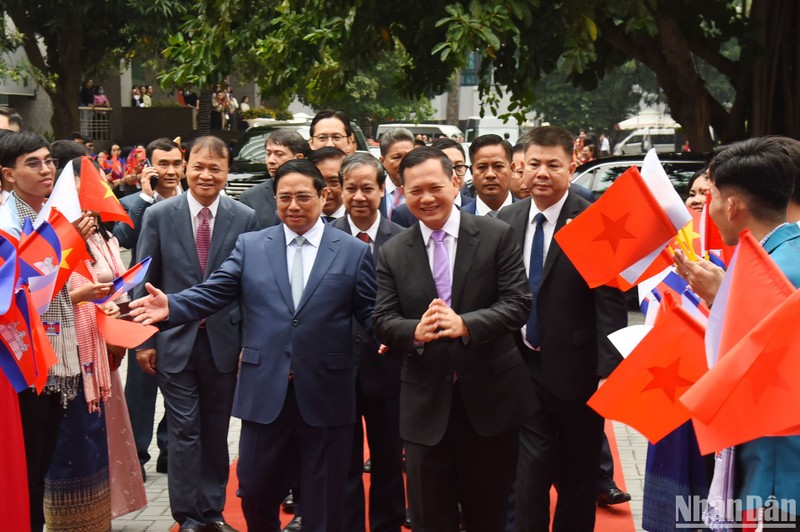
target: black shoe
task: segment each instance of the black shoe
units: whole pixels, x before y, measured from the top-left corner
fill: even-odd
[[[291,489],[288,494],[282,503],[283,510],[287,513],[294,514],[294,503],[293,494]]]
[[[228,524],[224,521],[218,521],[213,523],[207,524],[203,527],[204,532],[238,532],[237,530]]]
[[[621,490],[615,486],[603,491],[599,492],[596,497],[598,506],[604,507],[629,502],[631,499],[631,495],[627,492]]]
[[[143,482],[147,480],[147,476],[145,470],[145,465],[140,463],[141,472],[142,476]]]
[[[296,515],[292,520],[281,532],[300,532],[302,528],[301,517]]]
[[[166,455],[160,454],[157,460],[156,465],[156,472],[161,473],[168,473],[168,460]]]
[[[371,473],[371,460],[369,459],[363,463],[363,472],[366,473]]]
[[[405,520],[403,526],[404,528],[411,529],[412,525],[409,511],[407,510],[406,509]]]

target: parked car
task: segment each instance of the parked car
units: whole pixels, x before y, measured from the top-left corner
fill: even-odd
[[[674,128],[649,128],[640,128],[633,131],[614,146],[614,155],[624,155],[645,154],[651,148],[655,148],[657,153],[665,153],[674,152],[680,148],[685,136],[681,131]]]
[[[226,194],[236,199],[243,191],[264,181],[268,176],[266,172],[266,151],[265,144],[267,136],[277,129],[287,128],[297,130],[307,141],[310,137],[310,119],[306,120],[278,121],[263,122],[250,127],[244,134],[234,148],[231,167],[226,188]],[[351,122],[352,127],[356,141],[358,151],[367,151],[368,147],[365,136],[359,126]]]
[[[645,155],[626,155],[609,157],[594,160],[582,165],[577,168],[573,178],[572,183],[587,187],[597,199],[624,172],[633,165],[641,169]],[[688,196],[688,181],[694,173],[708,165],[710,154],[690,153],[664,153],[657,155],[666,173],[679,195],[684,199]]]

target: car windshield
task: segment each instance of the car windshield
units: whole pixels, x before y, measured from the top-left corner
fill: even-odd
[[[307,125],[293,125],[289,126],[259,127],[254,128],[247,132],[240,142],[241,146],[234,157],[234,161],[257,162],[264,163],[266,160],[266,151],[265,142],[270,133],[280,128],[284,128],[295,129],[304,139],[308,140],[310,135],[310,127]]]

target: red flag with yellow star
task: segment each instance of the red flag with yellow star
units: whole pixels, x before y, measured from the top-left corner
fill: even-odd
[[[101,175],[90,159],[84,156],[81,165],[79,197],[80,204],[82,209],[98,213],[102,221],[121,221],[133,228],[133,222],[109,186],[107,181]]]
[[[617,420],[629,425],[640,432],[654,444],[689,419],[689,411],[677,400],[707,369],[704,351],[704,328],[669,294],[665,294],[661,314],[656,321],[654,327],[589,400],[587,404],[605,418]]]
[[[609,189],[594,203],[557,233],[554,237],[591,288],[615,282],[617,275],[658,249],[662,248],[675,237],[676,230],[668,215],[659,204],[635,167],[631,167],[617,179]]]
[[[80,274],[90,280],[92,279],[84,260],[91,258],[84,240],[75,228],[57,208],[52,207],[48,221],[58,236],[61,246],[62,258],[54,290],[54,295],[62,288],[73,271]]]

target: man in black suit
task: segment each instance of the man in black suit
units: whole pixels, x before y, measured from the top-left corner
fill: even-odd
[[[323,206],[322,218],[324,223],[329,223],[344,216],[345,212],[345,208],[342,197],[342,184],[340,170],[343,161],[347,154],[338,148],[334,147],[326,146],[310,152],[308,158],[319,170],[326,182],[326,187],[328,191],[325,204]]]
[[[523,362],[512,335],[522,326],[530,310],[530,296],[522,258],[510,227],[495,219],[464,214],[452,205],[455,196],[450,159],[438,148],[420,147],[407,154],[399,167],[406,201],[420,222],[383,245],[378,260],[378,293],[374,317],[378,338],[391,349],[392,356],[401,356],[400,434],[405,443],[411,518],[415,530],[458,530],[458,506],[460,502],[466,529],[484,532],[504,531],[509,492],[516,468],[519,426],[535,409],[535,395],[531,381],[522,370]]]
[[[372,335],[367,334],[359,324],[354,323],[354,339],[358,369],[356,388],[357,420],[354,426],[353,453],[350,467],[345,503],[346,513],[346,530],[356,532],[365,530],[365,505],[363,480],[363,434],[362,415],[365,423],[370,454],[371,468],[369,499],[369,515],[370,529],[374,531],[398,531],[405,520],[405,493],[402,465],[402,443],[399,431],[400,357],[379,353],[379,346]],[[378,209],[384,192],[385,173],[379,161],[368,153],[354,153],[342,162],[343,200],[348,214],[333,221],[331,225],[368,243],[374,256],[378,256],[381,246],[405,229],[381,217]]]
[[[547,126],[534,129],[525,134],[524,178],[533,196],[503,209],[498,218],[511,224],[526,261],[533,298],[532,311],[525,327],[516,335],[541,405],[520,429],[520,452],[516,486],[516,530],[542,532],[549,531],[550,512],[549,495],[551,485],[558,483],[558,500],[553,525],[554,532],[588,532],[594,530],[595,498],[604,420],[586,405],[586,401],[596,390],[600,379],[607,377],[622,359],[607,338],[608,334],[626,325],[627,316],[623,296],[618,290],[606,287],[591,290],[553,238],[553,234],[590,205],[569,188],[575,165],[571,157],[572,135],[561,128]]]
[[[155,376],[167,406],[169,438],[168,482],[171,511],[182,532],[203,530],[234,531],[222,517],[229,470],[227,435],[237,377],[237,361],[242,344],[240,326],[242,313],[237,300],[203,320],[196,320],[157,334],[137,349],[136,358],[143,372]],[[140,257],[150,256],[152,260],[147,275],[147,280],[160,286],[169,294],[200,284],[227,259],[241,234],[251,231],[256,227],[255,213],[249,208],[221,194],[227,180],[229,156],[226,144],[215,136],[199,137],[190,148],[187,173],[189,192],[155,205],[145,211],[137,252]],[[146,293],[143,285],[135,290],[140,297]]]
[[[431,146],[442,150],[448,157],[452,163],[453,171],[453,182],[456,190],[461,191],[463,184],[463,180],[469,167],[465,162],[465,153],[462,145],[454,140],[444,137],[433,142]],[[393,211],[392,216],[392,221],[403,227],[409,227],[413,225],[418,221],[414,215],[409,210],[407,205],[403,204]],[[475,199],[459,191],[454,200],[454,204],[458,207],[466,212],[474,213],[474,207]]]
[[[512,175],[512,149],[509,143],[499,136],[492,134],[486,134],[476,138],[469,147],[473,180],[476,194],[474,210],[465,212],[483,216],[487,215],[496,216],[500,209],[513,203],[514,198],[510,191]]]
[[[272,177],[280,166],[291,159],[301,159],[305,157],[309,149],[307,141],[295,130],[287,128],[279,128],[269,134],[265,142],[267,171],[268,177],[265,181],[243,192],[239,198],[240,202],[252,208],[256,213],[259,229],[276,225],[281,222],[278,216]]]

